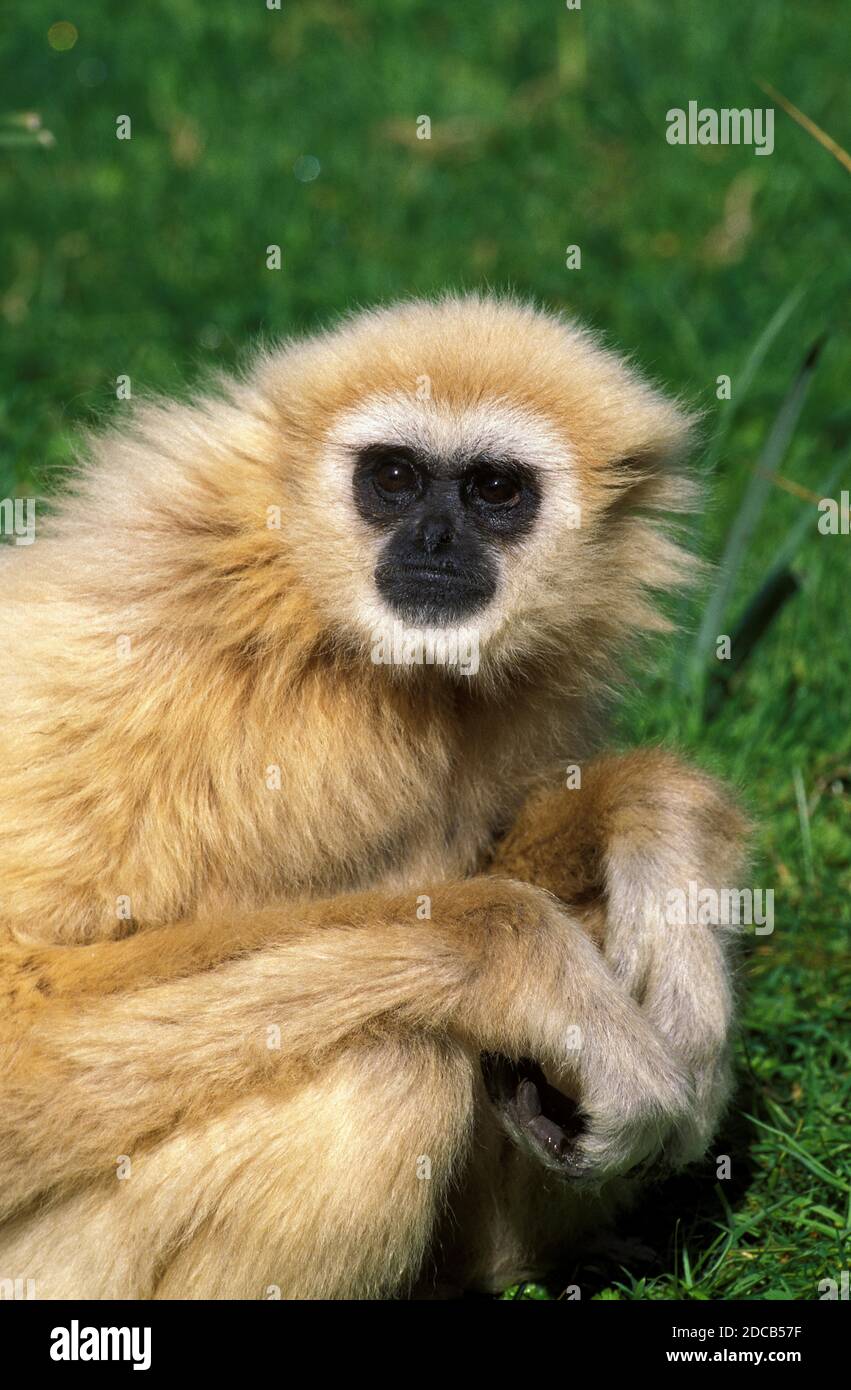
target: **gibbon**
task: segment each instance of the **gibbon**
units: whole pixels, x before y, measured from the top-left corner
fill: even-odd
[[[747,836],[743,817],[725,789],[660,749],[601,756],[606,706],[631,643],[664,624],[652,595],[692,580],[697,562],[679,547],[668,523],[695,500],[682,463],[691,420],[581,327],[510,298],[451,296],[359,313],[326,333],[260,353],[246,373],[186,402],[128,404],[128,418],[91,441],[73,482],[29,545],[0,553],[5,649],[0,675],[0,980],[0,1278],[34,1279],[37,1298],[396,1298],[502,1287],[547,1272],[563,1253],[600,1230],[653,1173],[703,1154],[729,1095],[732,932],[721,924],[670,925],[665,895],[692,883],[717,889],[740,880]],[[476,658],[462,671],[446,638],[462,632]]]

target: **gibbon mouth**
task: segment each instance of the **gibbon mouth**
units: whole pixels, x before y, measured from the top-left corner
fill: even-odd
[[[500,1054],[482,1054],[481,1063],[485,1085],[491,1100],[504,1115],[510,1126],[547,1159],[549,1166],[558,1165],[568,1175],[579,1176],[581,1172],[576,1160],[576,1140],[584,1131],[584,1123],[578,1104],[549,1083],[540,1067],[532,1059],[522,1058],[515,1062]]]
[[[434,562],[418,564],[380,564],[376,570],[375,579],[378,592],[391,609],[407,621],[439,624],[458,620],[484,608],[494,595],[496,587],[494,578],[475,572],[465,572],[454,566]]]

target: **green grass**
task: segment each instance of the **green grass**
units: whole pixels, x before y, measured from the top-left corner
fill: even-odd
[[[730,632],[793,533],[797,591],[757,642],[708,721],[693,677],[694,631],[659,645],[652,673],[638,676],[617,728],[621,744],[656,739],[680,748],[738,784],[759,827],[754,884],[775,888],[776,933],[753,944],[745,964],[739,1096],[714,1151],[732,1156],[732,1178],[716,1183],[714,1161],[665,1186],[626,1223],[656,1258],[589,1263],[521,1296],[554,1297],[574,1278],[596,1298],[818,1298],[817,1284],[849,1265],[848,1028],[845,1024],[851,848],[850,537],[818,535],[815,507],[793,489],[851,488],[845,442],[851,417],[842,382],[848,173],[779,109],[771,158],[735,147],[668,147],[664,113],[693,99],[713,107],[767,105],[756,79],[768,80],[847,148],[851,140],[840,98],[849,64],[840,3],[753,0],[748,4],[589,0],[579,14],[554,3],[460,6],[452,0],[306,0],[269,12],[263,4],[160,0],[128,8],[81,0],[57,11],[35,0],[0,31],[4,111],[35,111],[54,142],[39,143],[9,121],[0,128],[0,496],[50,487],[71,455],[75,430],[115,409],[115,377],[129,373],[136,391],[172,388],[212,366],[232,365],[253,337],[302,331],[351,305],[452,286],[507,286],[578,313],[705,412],[711,504],[698,543],[717,560],[748,492],[757,503],[718,630]],[[752,486],[753,470],[809,346],[829,335],[774,482]],[[46,31],[59,18],[80,32],[73,49],[54,51]],[[749,353],[779,312],[784,322],[748,369]],[[283,271],[265,269],[265,247],[283,246]],[[565,270],[565,246],[582,246],[582,270]],[[133,140],[115,139],[116,116],[132,116]],[[414,139],[417,115],[433,119],[432,141]],[[733,401],[716,400],[718,375],[732,376]],[[304,182],[305,155],[319,161],[318,176]]]

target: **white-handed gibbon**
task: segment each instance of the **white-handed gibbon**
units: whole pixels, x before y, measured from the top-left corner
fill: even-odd
[[[359,314],[331,331],[260,354],[246,374],[186,403],[144,403],[90,444],[73,483],[29,545],[0,552],[4,645],[0,677],[0,972],[0,1278],[33,1279],[40,1298],[390,1298],[470,1287],[491,1290],[540,1273],[605,1222],[659,1164],[678,1165],[704,1152],[727,1098],[732,998],[726,927],[672,924],[666,896],[690,884],[717,889],[740,881],[746,838],[744,820],[723,788],[660,750],[600,757],[604,706],[623,669],[624,646],[661,623],[651,594],[690,580],[697,564],[665,531],[666,518],[691,507],[694,493],[681,466],[690,420],[580,327],[509,299],[452,296]],[[476,660],[452,659],[460,631]]]

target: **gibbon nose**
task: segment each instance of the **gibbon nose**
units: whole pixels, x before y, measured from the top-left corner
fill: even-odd
[[[445,514],[439,514],[426,517],[421,522],[417,531],[417,538],[426,554],[431,555],[448,546],[454,538],[455,529],[451,518]]]

